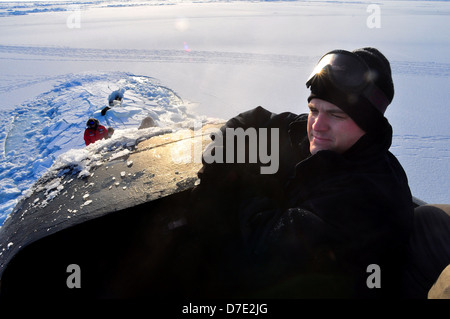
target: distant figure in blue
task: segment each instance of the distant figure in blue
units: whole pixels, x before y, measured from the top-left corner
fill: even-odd
[[[115,91],[114,91],[109,95],[108,100],[108,105],[110,105],[102,109],[101,114],[103,116],[105,116],[106,112],[113,107],[119,105],[123,104],[122,103],[125,90],[124,89],[120,89]]]
[[[108,99],[108,103],[111,107],[116,105],[121,104],[123,99],[125,90],[123,89],[118,89],[120,90],[113,91],[110,95]]]

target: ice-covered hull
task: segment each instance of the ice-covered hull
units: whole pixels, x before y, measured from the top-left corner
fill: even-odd
[[[36,292],[48,289],[53,295],[62,293],[115,297],[114,292],[106,289],[117,280],[106,275],[121,264],[124,269],[135,251],[134,247],[142,245],[153,251],[155,247],[163,248],[172,237],[175,230],[186,223],[183,210],[185,196],[198,180],[197,173],[202,164],[194,156],[195,146],[199,152],[209,140],[208,131],[221,126],[213,125],[200,131],[186,130],[154,136],[138,144],[135,149],[122,152],[104,152],[87,175],[79,179],[80,172],[75,172],[73,167],[62,168],[49,176],[45,176],[37,182],[31,195],[19,203],[0,231],[1,254],[0,259],[3,294],[23,288],[32,293],[28,288],[46,283],[44,287],[36,288]],[[66,269],[71,263],[82,266],[85,286],[81,291],[69,290],[66,285]],[[161,258],[147,252],[145,258],[159,264]],[[29,279],[23,272],[23,265],[31,266],[33,275]],[[133,265],[145,265],[140,252]],[[126,289],[121,286],[120,295],[126,294]],[[108,283],[99,283],[101,275]],[[117,276],[124,280],[122,269]],[[63,278],[63,282],[53,282],[56,278]],[[95,276],[90,280],[86,280],[89,275]],[[5,270],[11,265],[12,270]]]

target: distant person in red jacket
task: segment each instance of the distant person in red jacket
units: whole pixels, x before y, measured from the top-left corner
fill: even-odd
[[[104,126],[100,125],[99,121],[97,119],[91,118],[87,121],[86,125],[87,127],[84,134],[84,138],[86,146],[97,141],[105,138],[105,139],[109,138],[108,131]]]

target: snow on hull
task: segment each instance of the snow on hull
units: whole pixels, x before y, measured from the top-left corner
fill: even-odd
[[[191,125],[193,121],[201,121],[205,120],[188,113],[187,105],[175,92],[161,85],[153,78],[118,72],[112,73],[88,73],[69,75],[51,90],[41,94],[34,99],[21,105],[3,116],[1,123],[0,144],[2,148],[0,159],[0,226],[18,202],[20,196],[24,195],[34,182],[45,173],[60,155],[72,150],[76,153],[81,154],[86,152],[83,136],[86,122],[89,117],[96,117],[102,125],[114,127],[115,133],[113,143],[126,144],[125,139],[136,140],[141,132],[136,130],[143,119],[149,116],[153,119],[157,127],[170,130]],[[102,117],[101,110],[107,106],[109,94],[121,88],[124,92],[121,105],[116,105]]]
[[[89,150],[71,151],[59,157],[51,168],[28,192],[28,196],[19,203],[6,221],[0,233],[0,276],[8,263],[15,254],[23,248],[36,241],[77,224],[184,191],[194,186],[197,181],[197,172],[201,167],[201,162],[192,160],[179,160],[178,154],[192,154],[192,144],[198,143],[204,148],[209,141],[210,130],[219,128],[222,124],[215,124],[196,132],[187,128],[173,133],[166,129],[156,128],[141,129],[140,142],[133,143],[125,141],[121,147],[109,140],[100,141],[88,146]]]

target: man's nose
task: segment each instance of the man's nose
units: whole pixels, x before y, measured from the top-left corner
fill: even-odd
[[[314,122],[312,126],[313,130],[318,131],[324,131],[328,130],[329,126],[326,114],[319,112],[319,113],[315,118]]]

